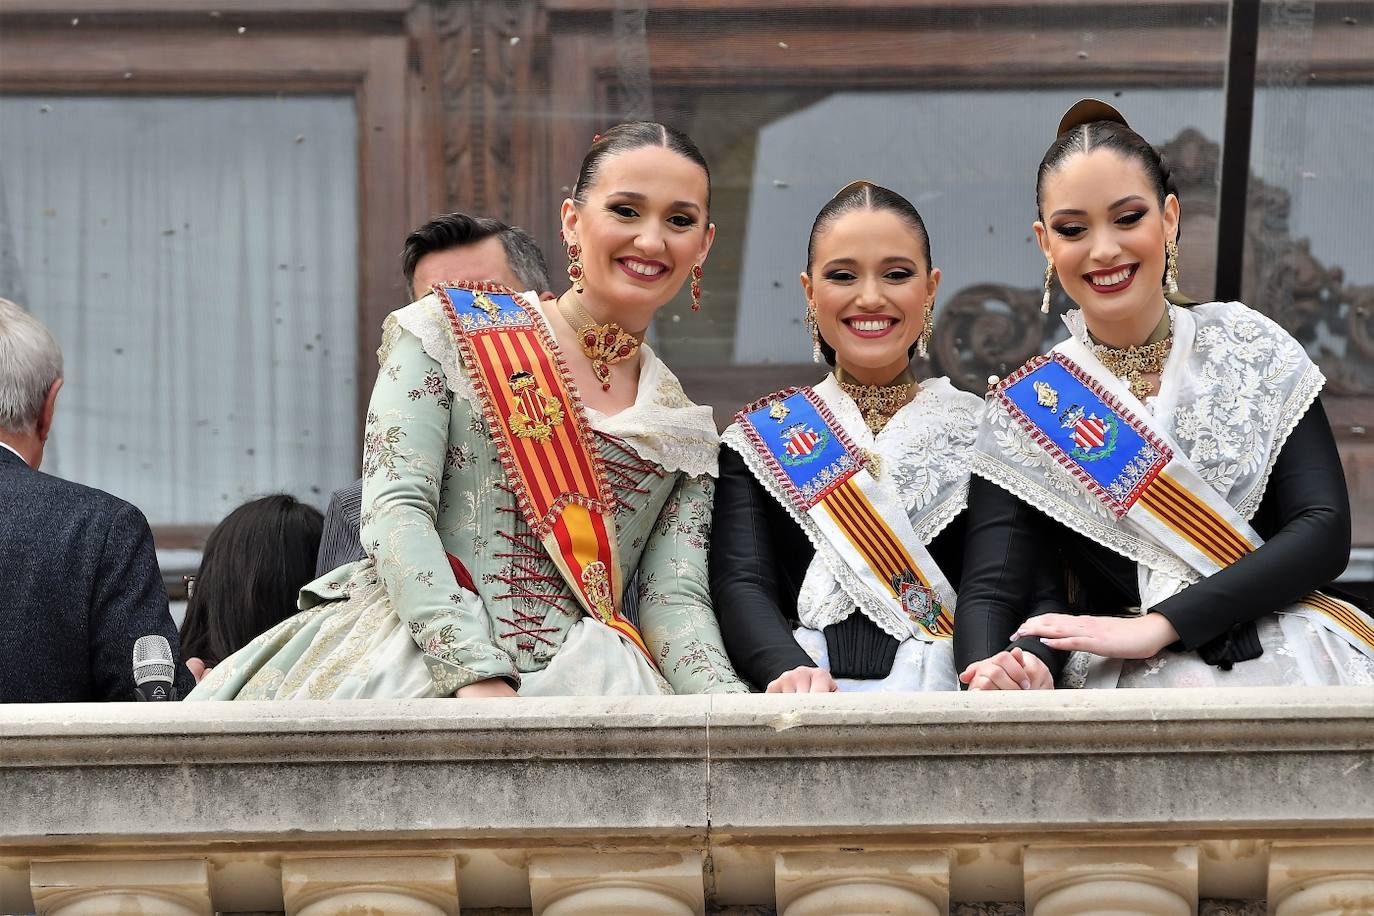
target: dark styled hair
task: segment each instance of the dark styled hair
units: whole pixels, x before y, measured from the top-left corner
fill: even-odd
[[[425,255],[477,243],[494,236],[499,237],[512,272],[526,289],[541,293],[551,289],[546,261],[538,245],[528,232],[495,219],[454,212],[439,216],[412,231],[405,240],[402,255],[402,267],[409,295],[417,295],[413,287],[416,264]],[[455,280],[463,279],[484,280],[492,278],[447,278]]]
[[[1037,217],[1043,222],[1042,201],[1043,187],[1047,177],[1062,168],[1065,162],[1074,155],[1100,148],[1109,149],[1140,164],[1156,194],[1158,203],[1162,208],[1169,193],[1180,197],[1170,166],[1164,156],[1127,125],[1112,120],[1094,120],[1075,126],[1057,137],[1045,154],[1037,171],[1036,190]],[[1191,302],[1187,297],[1180,297],[1170,294],[1170,301]],[[1173,239],[1176,243],[1181,238],[1181,221]]]
[[[928,230],[919,212],[904,196],[884,187],[862,180],[847,184],[821,208],[815,219],[808,239],[806,272],[811,275],[818,238],[845,214],[858,210],[887,211],[899,217],[920,238],[927,274],[933,264]],[[822,354],[832,368],[835,364],[835,350],[818,334]],[[908,352],[909,359],[916,352],[916,346],[914,342]]]
[[[1130,127],[1114,121],[1096,120],[1076,126],[1056,138],[1043,157],[1037,173],[1036,190],[1037,213],[1043,220],[1042,199],[1044,182],[1049,175],[1059,170],[1070,156],[1100,148],[1109,149],[1140,163],[1156,193],[1158,203],[1162,206],[1168,194],[1179,196],[1170,168],[1164,157]]]
[[[602,163],[607,159],[628,151],[649,146],[663,147],[681,155],[700,167],[707,178],[707,211],[710,207],[711,187],[710,169],[705,158],[690,137],[675,128],[654,122],[640,121],[616,125],[596,137],[582,162],[571,198],[580,204],[585,203],[587,191],[595,181]]]
[[[324,522],[320,511],[286,494],[277,494],[244,503],[225,517],[208,537],[180,632],[182,658],[199,657],[213,666],[280,621],[296,613],[298,590],[315,577],[315,565]]]

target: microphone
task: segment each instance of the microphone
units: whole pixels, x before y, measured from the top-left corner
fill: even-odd
[[[133,675],[136,686],[135,696],[138,701],[169,701],[177,699],[174,685],[175,661],[168,639],[159,635],[147,635],[136,639],[133,651]]]

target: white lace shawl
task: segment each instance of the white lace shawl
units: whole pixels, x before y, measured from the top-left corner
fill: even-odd
[[[1289,435],[1320,392],[1325,379],[1300,344],[1269,318],[1237,302],[1200,304],[1189,309],[1171,306],[1174,343],[1161,374],[1160,393],[1146,402],[1156,424],[1213,487],[1247,520],[1253,516],[1264,494],[1270,474]],[[991,398],[980,431],[972,469],[1073,530],[1090,536],[1122,555],[1182,583],[1197,581],[1198,575],[1179,559],[1116,521],[1096,499],[1089,498],[1078,483],[1014,421],[996,398]],[[1077,339],[1086,341],[1086,328],[1079,310],[1064,315],[1065,323]]]
[[[719,439],[710,407],[698,406],[687,398],[677,378],[647,344],[640,345],[641,370],[636,400],[631,406],[611,417],[583,405],[589,422],[595,430],[624,440],[639,456],[671,473],[681,472],[690,477],[717,476]],[[402,329],[418,337],[425,352],[442,367],[449,390],[480,410],[480,403],[453,344],[437,297],[432,293],[390,315],[384,324],[383,339],[378,355],[381,361]],[[521,294],[540,321],[545,321],[538,299],[527,293]]]
[[[879,456],[878,486],[894,488],[921,543],[928,544],[966,507],[969,483],[969,460],[983,403],[976,396],[957,389],[944,377],[923,381],[914,400],[896,413],[875,439],[856,404],[840,387],[831,375],[813,389],[858,448],[873,451]],[[815,523],[795,508],[780,490],[737,425],[730,426],[723,439],[738,451],[763,487],[786,508],[816,549],[798,598],[798,617],[802,624],[815,630],[843,620],[858,609],[899,642],[911,635],[909,623],[885,612],[880,601],[864,599],[867,589],[826,540]]]

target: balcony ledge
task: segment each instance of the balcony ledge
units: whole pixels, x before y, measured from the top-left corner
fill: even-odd
[[[1271,850],[1327,848],[1374,850],[1374,688],[1088,691],[1047,693],[519,699],[0,707],[0,913],[26,912],[42,900],[51,863],[205,862],[209,896],[220,911],[283,909],[283,880],[298,859],[416,857],[449,861],[465,907],[540,907],[539,876],[586,853],[663,854],[700,862],[704,899],[723,904],[772,905],[787,892],[786,863],[808,852],[831,857],[909,849],[948,860],[943,903],[1033,898],[1032,864],[1060,851],[1118,848],[1195,851],[1191,896],[1261,899],[1272,891]],[[1373,866],[1365,879],[1374,905]]]

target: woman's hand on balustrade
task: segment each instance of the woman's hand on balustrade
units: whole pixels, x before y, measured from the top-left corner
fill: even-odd
[[[765,693],[821,693],[836,692],[839,688],[827,670],[804,666],[789,670],[768,684]]]
[[[197,657],[190,657],[185,660],[185,665],[191,672],[198,685],[211,669],[203,660]]]
[[[1111,617],[1047,614],[1029,618],[1013,636],[1013,640],[1031,636],[1039,637],[1045,645],[1055,649],[1087,652],[1110,658],[1135,659],[1150,658],[1180,638],[1169,620],[1156,612],[1137,617]]]
[[[1005,690],[1054,689],[1053,678],[1047,666],[1035,655],[1016,647],[979,662],[971,663],[959,676],[959,680],[973,690]]]
[[[514,697],[518,695],[515,689],[503,678],[493,678],[475,682],[458,689],[456,697],[463,698]]]

